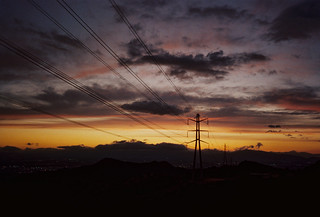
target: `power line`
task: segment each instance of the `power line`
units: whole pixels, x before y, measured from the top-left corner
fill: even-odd
[[[63,31],[71,38],[77,42],[82,48],[88,52],[99,61],[107,68],[117,75],[119,78],[126,82],[129,86],[137,91],[149,100],[159,105],[159,104],[154,101],[151,98],[141,91],[117,71],[112,67],[98,55],[87,46],[78,38],[67,29],[60,23],[48,13],[38,4],[33,0],[29,0],[30,3],[39,11],[50,20],[58,27]],[[140,118],[149,123],[154,125],[163,130],[168,130],[142,117],[138,117]],[[140,115],[134,114],[138,116]],[[176,134],[180,136],[182,135]]]
[[[132,70],[124,60],[119,57],[109,45],[105,43],[105,42],[78,14],[63,0],[56,0],[80,25],[104,48],[104,49],[126,69],[141,85],[159,101],[161,106],[166,110],[171,110],[169,105],[149,86]],[[171,111],[175,116],[180,116],[175,114],[176,113]],[[181,118],[180,121],[184,122]]]
[[[141,38],[135,29],[129,21],[121,9],[114,0],[109,0],[113,7],[132,33],[135,37],[140,43],[148,55],[152,60],[154,64],[158,67],[159,71],[163,74],[167,81],[171,84],[175,91],[188,105],[190,108],[190,105],[188,101],[177,86],[174,83],[168,75],[163,69],[159,63],[157,59],[152,53],[148,47]]]
[[[33,0],[29,0],[30,4],[31,4],[40,12],[50,20],[58,27],[63,31],[71,38],[77,42],[80,46],[94,57],[104,65],[104,66],[115,74],[122,80],[132,88],[139,92],[141,94],[145,97],[150,100],[152,100],[152,99],[141,91],[124,77],[115,69],[111,66],[98,55],[87,46],[78,38],[73,34],[46,11],[38,4]]]
[[[52,66],[48,63],[35,56],[11,42],[7,40],[0,36],[1,45],[32,63],[56,77],[77,89],[82,92],[95,99],[105,105],[136,122],[150,129],[151,129],[160,134],[175,141],[180,143],[181,142],[167,135],[151,126],[138,118],[134,117],[133,115],[128,113],[118,106],[114,104],[111,100],[101,96],[92,89],[86,86],[80,82]]]
[[[125,136],[124,136],[100,129],[83,123],[66,118],[65,117],[54,114],[39,108],[40,107],[31,104],[24,101],[7,97],[1,94],[0,93],[0,98],[7,101],[12,104],[15,105],[29,109],[41,113],[69,122],[77,125],[95,130],[101,132],[115,136],[129,140],[131,140],[133,139]]]

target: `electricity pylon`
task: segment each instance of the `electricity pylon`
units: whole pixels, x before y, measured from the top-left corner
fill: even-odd
[[[200,132],[204,132],[203,131],[210,133],[206,130],[200,130],[200,123],[203,121],[207,120],[207,125],[208,123],[208,118],[200,119],[200,115],[198,113],[195,118],[195,119],[188,118],[188,122],[187,122],[189,125],[189,120],[190,120],[196,123],[196,129],[194,130],[187,130],[190,131],[195,131],[196,133],[196,139],[188,143],[195,142],[195,146],[193,162],[193,180],[195,177],[196,163],[197,147],[199,147],[199,162],[201,177],[201,179],[203,175],[202,172],[203,167],[202,164],[201,147],[200,141],[201,142],[208,143],[200,139]]]
[[[224,145],[224,152],[223,161],[223,165],[228,165],[227,151],[227,148],[225,143]]]

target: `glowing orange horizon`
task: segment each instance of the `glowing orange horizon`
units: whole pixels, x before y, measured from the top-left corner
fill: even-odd
[[[31,147],[26,143],[37,144],[37,147],[52,147],[83,144],[87,146],[94,147],[100,144],[109,144],[117,140],[129,140],[114,135],[79,126],[62,120],[56,119],[43,115],[35,115],[31,117],[21,116],[14,121],[8,117],[0,122],[1,141],[0,146],[15,146],[21,148]],[[233,151],[243,146],[255,145],[259,142],[263,144],[260,150],[282,152],[294,150],[315,153],[320,153],[319,146],[319,140],[317,140],[319,129],[304,129],[303,137],[299,130],[288,130],[268,132],[266,127],[259,128],[248,126],[241,128],[220,125],[215,126],[214,121],[222,118],[211,119],[212,126],[203,124],[201,127],[210,131],[209,137],[204,133],[201,138],[209,143],[209,145],[204,145],[203,148],[218,149],[223,149],[223,145],[227,144],[230,151]],[[170,138],[164,136],[154,131],[136,123],[116,115],[111,117],[77,117],[72,119],[74,119],[111,133],[125,136],[125,137],[153,144],[164,142],[185,144],[185,143],[193,140],[193,134],[189,132],[189,138],[186,131],[194,128],[193,124],[187,125],[179,124],[171,119],[167,120],[162,119],[160,125],[168,130],[164,130],[160,128],[155,129],[167,134]],[[106,119],[112,120],[112,124],[107,123]],[[192,148],[193,143],[187,145],[188,148]],[[10,124],[2,123],[5,121],[13,123]]]

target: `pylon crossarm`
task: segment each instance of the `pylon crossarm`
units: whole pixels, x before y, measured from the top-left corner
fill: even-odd
[[[188,136],[188,132],[190,131],[195,132],[197,130],[188,130],[187,133],[187,138]]]
[[[191,120],[192,121],[196,122],[196,120],[194,119],[188,118],[187,121]]]
[[[195,140],[189,142],[185,142],[185,144],[187,144],[197,141]]]
[[[208,142],[201,140],[200,141],[204,143],[209,144]]]
[[[208,120],[208,118],[204,118],[204,119],[198,121],[201,122],[207,120]]]

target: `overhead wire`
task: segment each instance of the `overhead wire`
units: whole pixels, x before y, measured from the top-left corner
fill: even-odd
[[[153,89],[143,81],[138,74],[133,71],[125,61],[121,58],[119,56],[98,34],[76,13],[71,7],[70,5],[63,0],[56,0],[80,25],[103,47],[103,48],[127,70],[143,87],[159,101],[163,109],[167,110],[171,110],[172,115],[173,114],[178,117],[179,117],[179,115],[175,114],[175,112],[170,109],[170,107]],[[180,120],[180,121],[185,122],[180,116]]]
[[[139,92],[142,95],[149,100],[155,102],[150,97],[140,90],[124,77],[115,69],[111,66],[104,60],[98,55],[93,51],[78,38],[73,34],[46,11],[37,3],[33,0],[29,0],[30,4],[34,6],[34,7],[51,21],[64,32],[71,38],[77,42],[80,46],[94,57],[100,62],[108,69],[112,71],[115,74],[122,80],[132,88]],[[161,126],[142,117],[136,114],[135,115],[147,122],[154,125],[163,130],[168,130]],[[180,136],[182,135],[178,134],[176,134]]]
[[[156,65],[159,70],[164,76],[166,79],[172,86],[177,94],[186,102],[189,107],[191,107],[189,102],[185,97],[184,95],[180,90],[174,83],[170,77],[163,69],[159,63],[159,62],[156,56],[154,56],[149,48],[143,40],[135,29],[133,25],[132,25],[123,11],[118,5],[115,0],[109,0],[109,1],[122,20],[127,26],[136,39],[141,45],[144,49],[147,54],[151,59],[154,64]],[[207,136],[210,138],[210,144],[212,147],[212,142],[211,137]],[[215,142],[217,143],[215,138],[213,134],[212,135],[212,136]]]
[[[45,16],[51,21],[64,32],[71,38],[77,42],[80,46],[94,57],[100,62],[109,70],[113,72],[115,74],[128,85],[132,88],[134,89],[146,98],[150,100],[151,100],[151,98],[141,91],[134,85],[124,77],[115,69],[105,61],[98,55],[93,51],[78,38],[73,34],[59,22],[46,11],[37,3],[33,0],[28,0],[30,3],[32,5],[40,12]]]
[[[127,26],[131,32],[139,42],[146,52],[153,62],[171,85],[174,89],[177,94],[186,102],[189,107],[191,107],[189,102],[185,97],[184,95],[180,90],[174,83],[170,77],[163,69],[159,63],[158,59],[153,55],[151,51],[146,44],[142,39],[133,26],[128,19],[124,13],[114,0],[109,0],[113,7],[116,11],[120,17]]]
[[[6,39],[0,36],[1,45],[32,63],[56,77],[77,89],[82,92],[95,99],[105,105],[136,122],[166,137],[176,141],[180,143],[181,142],[167,135],[151,126],[138,118],[135,117],[131,114],[125,111],[120,107],[114,104],[111,100],[104,96],[104,97],[101,96],[92,89],[86,86],[80,82],[52,66],[48,63],[35,56]]]
[[[86,124],[73,120],[70,119],[44,110],[36,106],[24,101],[16,99],[11,98],[13,97],[8,97],[1,94],[0,93],[0,98],[7,101],[8,102],[13,105],[17,105],[17,106],[21,107],[41,113],[69,122],[77,125],[95,130],[101,132],[118,137],[128,140],[132,140],[132,138],[131,138],[114,133],[104,130]]]

